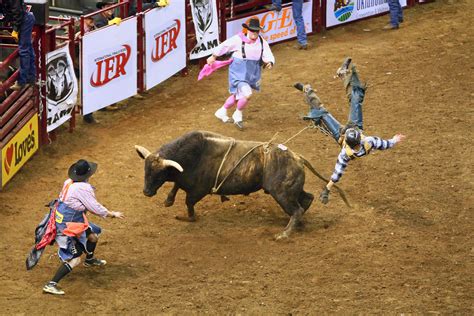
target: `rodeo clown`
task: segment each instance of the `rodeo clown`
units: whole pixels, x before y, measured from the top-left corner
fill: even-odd
[[[391,148],[406,137],[399,133],[389,140],[385,140],[375,136],[365,136],[363,133],[363,127],[362,104],[364,100],[366,85],[360,82],[355,65],[353,65],[349,71],[349,66],[351,62],[351,58],[346,58],[341,67],[337,70],[336,75],[343,80],[349,102],[350,109],[349,114],[349,120],[346,126],[342,126],[324,107],[317,95],[310,85],[304,85],[300,83],[295,84],[295,87],[305,93],[305,100],[310,106],[310,110],[309,115],[303,118],[306,120],[312,120],[315,124],[320,126],[323,131],[331,135],[338,144],[342,147],[337,159],[334,171],[329,182],[320,194],[320,199],[323,204],[327,204],[329,199],[329,194],[332,186],[339,181],[350,161],[356,158],[362,157],[369,154],[371,150],[385,150]]]
[[[249,24],[243,23],[242,25],[246,34],[242,32],[230,38],[223,42],[213,50],[213,54],[207,59],[207,64],[211,66],[215,62],[217,57],[228,53],[232,53],[232,61],[229,66],[229,89],[230,95],[222,107],[215,112],[216,117],[225,123],[230,121],[226,111],[231,108],[237,103],[237,108],[232,116],[234,124],[241,130],[243,129],[243,110],[247,105],[252,94],[252,89],[260,91],[261,67],[263,66],[268,69],[272,68],[276,61],[266,40],[261,37],[259,33],[262,29],[258,18],[253,18],[249,20]]]
[[[81,159],[70,167],[68,173],[69,178],[65,182],[56,205],[54,217],[56,229],[56,233],[55,240],[59,246],[58,255],[63,262],[52,279],[43,288],[43,292],[59,295],[63,295],[65,292],[57,287],[57,283],[75,267],[80,263],[80,257],[84,251],[87,255],[84,264],[85,267],[102,266],[106,264],[106,260],[101,260],[94,257],[94,253],[98,240],[98,236],[101,231],[100,227],[88,221],[86,215],[87,211],[104,218],[108,217],[124,219],[123,213],[110,211],[99,203],[96,199],[93,186],[88,183],[88,179],[94,174],[98,164]]]

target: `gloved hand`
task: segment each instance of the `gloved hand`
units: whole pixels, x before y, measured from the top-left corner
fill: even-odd
[[[329,200],[330,189],[329,191],[326,186],[320,194],[320,200],[323,204],[327,204]]]
[[[17,43],[19,39],[19,33],[15,30],[13,30],[11,34],[11,35],[15,40]]]
[[[156,2],[156,6],[159,7],[164,7],[169,5],[169,0],[160,0]]]
[[[108,25],[114,25],[112,24],[119,25],[120,25],[121,21],[121,18],[120,17],[116,17],[108,21]]]

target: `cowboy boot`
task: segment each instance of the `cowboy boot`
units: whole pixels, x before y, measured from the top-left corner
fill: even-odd
[[[339,122],[326,110],[316,93],[309,84],[305,85],[298,83],[293,86],[305,93],[305,101],[309,104],[310,108],[308,115],[303,117],[304,120],[312,120],[315,125],[320,125],[324,127],[331,135],[337,142],[340,136],[339,131],[341,126]]]
[[[344,61],[341,66],[337,69],[336,74],[336,76],[344,80],[347,75],[349,74],[350,70],[349,71],[349,66],[352,60],[351,57],[346,57]]]

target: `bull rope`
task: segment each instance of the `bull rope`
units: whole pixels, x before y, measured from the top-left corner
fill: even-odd
[[[233,138],[231,138],[231,142],[222,160],[217,173],[214,186],[211,190],[211,194],[217,194],[218,191],[232,173],[242,161],[245,158],[253,151],[257,148],[262,146],[264,150],[264,167],[266,164],[266,155],[269,151],[269,147],[278,134],[277,131],[268,142],[261,143],[251,148],[248,152],[243,155],[230,171],[222,180],[218,186],[218,180],[223,166],[226,160],[228,155],[235,144],[236,140]],[[301,130],[281,144],[286,144],[304,131],[309,128],[317,128],[324,133],[324,129],[320,127],[313,122]],[[297,155],[305,162],[305,166],[314,174],[323,181],[328,182],[328,180],[315,170],[311,165],[305,158],[300,155]],[[344,191],[337,186],[338,185],[333,185],[347,206],[351,208],[351,206],[345,195]]]
[[[279,132],[276,132],[270,140],[266,142],[257,145],[253,147],[246,153],[241,157],[231,170],[222,180],[218,186],[218,181],[223,165],[226,160],[228,155],[235,144],[235,140],[233,137],[227,151],[222,160],[217,173],[214,186],[211,190],[211,194],[216,194],[221,187],[227,179],[242,161],[245,158],[258,147],[264,147],[264,153],[266,154],[268,153],[268,149],[273,140],[275,139]],[[297,136],[302,132],[307,129],[311,127],[311,125],[307,126],[281,144],[285,144]],[[265,166],[265,161],[264,164]]]

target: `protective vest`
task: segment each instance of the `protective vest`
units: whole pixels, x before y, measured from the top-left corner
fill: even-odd
[[[355,156],[354,151],[350,146],[346,144],[345,137],[346,136],[341,136],[340,143],[342,148],[344,149],[346,154],[351,160],[357,158],[357,156]],[[369,154],[372,148],[372,144],[367,141],[365,141],[366,136],[361,133],[361,142],[367,154]]]
[[[68,189],[74,183],[71,179],[63,189],[60,194],[59,200],[55,210],[55,218],[56,226],[57,230],[67,236],[74,237],[80,237],[86,231],[89,226],[89,223],[86,216],[85,217],[85,212],[72,209],[62,202],[66,198]]]

